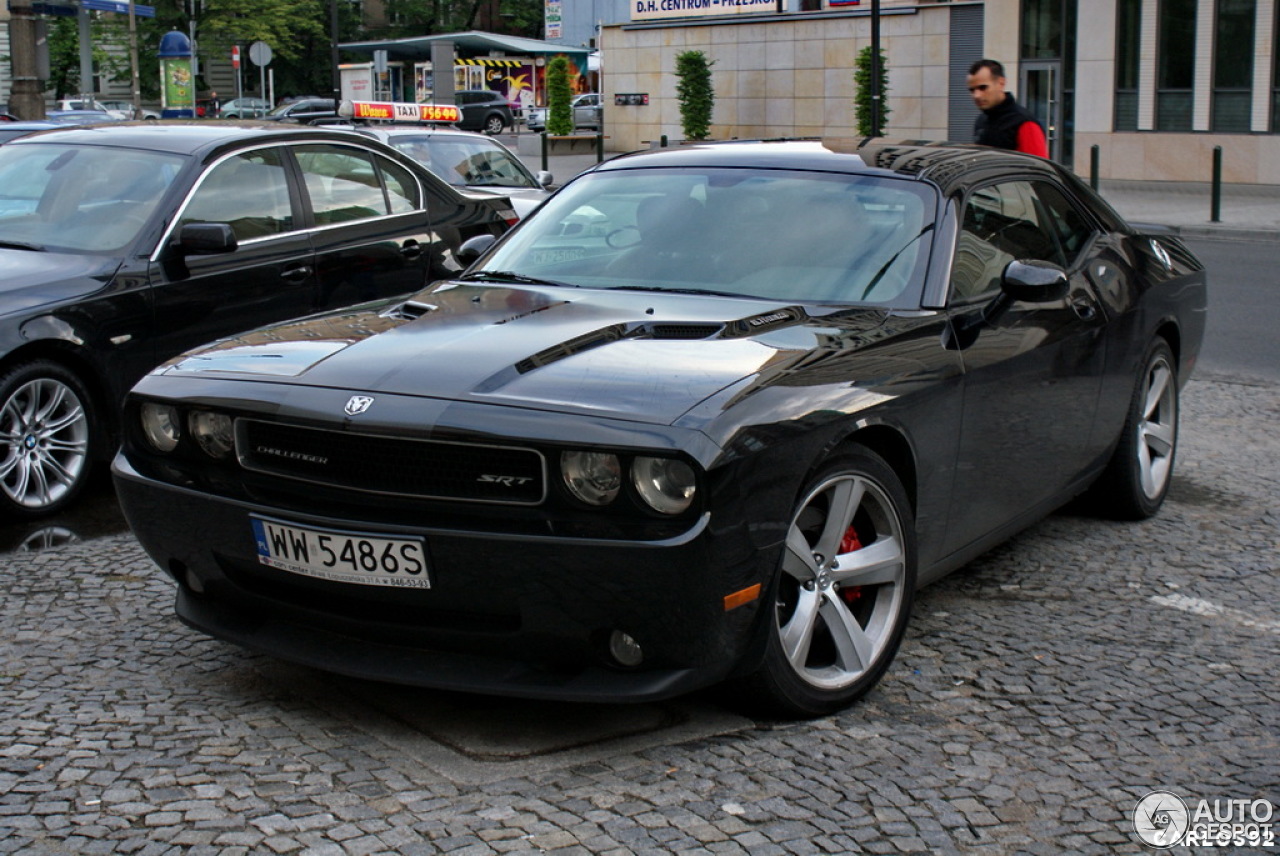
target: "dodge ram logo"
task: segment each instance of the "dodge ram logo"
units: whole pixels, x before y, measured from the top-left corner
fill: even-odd
[[[367,411],[375,399],[371,396],[355,395],[347,401],[344,411],[348,416],[353,416],[361,414]]]

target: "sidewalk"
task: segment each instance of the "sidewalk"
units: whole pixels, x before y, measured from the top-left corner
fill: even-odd
[[[1280,234],[1280,186],[1223,184],[1220,204],[1220,222],[1211,222],[1212,204],[1210,183],[1149,182],[1105,180],[1100,183],[1099,192],[1121,215],[1132,222],[1168,226],[1184,237],[1253,240],[1272,238]],[[549,155],[547,167],[558,184],[597,164],[596,154]],[[520,155],[522,161],[535,172],[542,168],[540,153]],[[620,153],[605,151],[605,159],[613,157]]]

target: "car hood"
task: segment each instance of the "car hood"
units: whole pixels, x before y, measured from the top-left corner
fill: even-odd
[[[236,376],[323,387],[594,414],[667,425],[711,395],[815,347],[823,324],[799,307],[749,299],[568,288],[543,288],[445,283],[414,296],[410,301],[316,316],[230,338],[179,357],[157,370],[166,375]],[[885,313],[870,310],[843,317],[842,326],[878,326]]]
[[[119,258],[80,254],[45,252],[0,247],[0,297],[4,298],[0,313],[10,314],[92,293],[100,289],[110,278],[121,262]]]

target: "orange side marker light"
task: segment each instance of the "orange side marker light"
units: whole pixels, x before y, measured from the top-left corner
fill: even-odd
[[[725,596],[723,600],[724,602],[724,610],[727,612],[751,602],[759,598],[762,589],[762,585],[758,583],[751,586]]]

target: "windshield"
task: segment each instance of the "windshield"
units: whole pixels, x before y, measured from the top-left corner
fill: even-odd
[[[17,143],[0,147],[0,244],[20,245],[59,251],[102,253],[117,251],[135,240],[184,162],[183,156],[97,146]]]
[[[638,170],[591,173],[573,182],[549,201],[476,268],[579,286],[721,293],[787,301],[862,302],[894,305],[919,291],[931,237],[936,190],[918,182],[888,178],[782,170],[722,169]]]
[[[440,178],[455,186],[476,186],[538,189],[537,184],[522,164],[506,150],[484,139],[470,139],[462,137],[443,137],[425,134],[420,136],[400,135],[392,136],[389,141],[394,147],[425,166]]]

